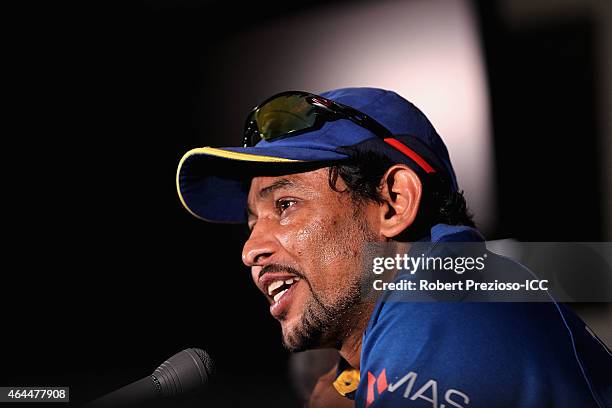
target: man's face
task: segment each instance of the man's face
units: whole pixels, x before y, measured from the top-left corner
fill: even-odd
[[[376,204],[356,206],[348,193],[341,193],[331,189],[328,182],[329,168],[324,168],[313,171],[285,176],[257,177],[252,180],[248,198],[250,236],[243,249],[243,262],[250,267],[253,280],[270,302],[270,312],[281,324],[284,344],[289,350],[296,351],[316,347],[334,347],[339,340],[346,325],[360,299],[363,247],[366,242],[377,240],[377,235],[374,231],[376,220]],[[339,178],[337,185],[339,192],[346,187]]]

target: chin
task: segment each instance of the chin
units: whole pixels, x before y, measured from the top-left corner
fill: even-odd
[[[313,318],[307,313],[302,313],[294,318],[281,321],[283,345],[289,352],[297,352],[324,347],[325,324],[319,320]]]
[[[306,338],[301,320],[301,316],[294,316],[290,319],[281,320],[282,334],[282,341],[285,348],[291,352],[297,352],[306,350],[313,347],[309,347],[304,343],[307,343]]]
[[[287,318],[280,320],[280,323],[282,331],[283,342],[286,343],[292,338],[295,338],[300,322],[299,316],[296,316],[289,319]]]
[[[312,349],[317,347],[308,346],[302,343],[298,342],[294,342],[294,338],[293,337],[289,337],[289,338],[283,335],[283,345],[286,350],[291,353],[296,353]]]

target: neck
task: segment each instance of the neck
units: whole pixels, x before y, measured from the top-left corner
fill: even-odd
[[[349,365],[356,369],[360,369],[360,359],[363,334],[366,328],[374,306],[374,303],[366,303],[361,305],[358,311],[354,312],[352,318],[347,321],[346,330],[342,340],[338,347],[339,352],[343,359],[347,361]]]

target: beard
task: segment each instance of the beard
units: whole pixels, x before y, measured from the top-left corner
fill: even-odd
[[[360,305],[363,301],[362,293],[364,274],[362,270],[355,270],[348,274],[348,282],[339,287],[341,293],[339,297],[325,301],[314,291],[309,281],[306,280],[312,295],[305,303],[302,315],[294,328],[283,331],[283,345],[289,352],[296,352],[325,347],[338,348],[346,336],[350,332],[355,321],[364,318]],[[376,237],[365,223],[358,222],[356,230],[353,234],[349,234],[344,242],[363,248],[366,243],[375,241]]]
[[[335,300],[332,304],[325,306],[319,298],[314,295],[306,302],[302,316],[294,328],[283,334],[283,344],[287,350],[293,353],[323,347],[336,347],[341,340],[343,334],[348,328],[346,327],[351,313],[360,302],[361,298],[359,281],[350,286],[343,297]]]
[[[344,295],[327,306],[312,291],[312,297],[307,300],[300,320],[294,328],[283,334],[283,345],[289,352],[297,352],[324,347],[336,347],[341,340],[343,334],[347,329],[347,322],[351,321],[350,316],[360,302],[361,296],[359,279],[350,284],[348,288],[344,288]]]

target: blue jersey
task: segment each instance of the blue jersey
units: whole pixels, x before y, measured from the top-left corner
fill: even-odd
[[[612,407],[612,356],[609,350],[578,317],[564,306],[555,302],[538,303],[496,302],[417,302],[393,301],[394,293],[386,293],[377,303],[363,337],[359,386],[353,394],[357,407],[412,407],[416,408],[503,407],[539,408],[546,407]],[[438,225],[432,229],[431,242],[468,241],[483,240],[477,231],[469,228]]]

